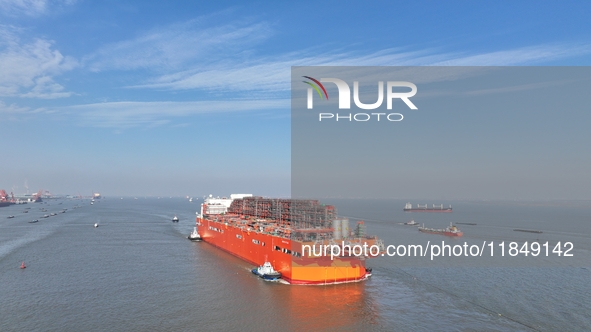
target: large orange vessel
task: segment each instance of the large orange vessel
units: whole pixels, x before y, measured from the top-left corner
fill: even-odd
[[[371,269],[366,269],[365,262],[367,258],[380,255],[384,248],[383,243],[376,237],[366,236],[364,223],[359,221],[353,231],[349,231],[349,220],[337,217],[335,206],[321,204],[315,200],[277,199],[254,197],[249,194],[234,194],[229,197],[215,198],[210,195],[201,206],[201,213],[197,215],[196,223],[199,234],[204,241],[258,266],[267,261],[271,263],[274,269],[280,272],[284,280],[292,284],[326,284],[352,282],[364,280],[371,275]]]

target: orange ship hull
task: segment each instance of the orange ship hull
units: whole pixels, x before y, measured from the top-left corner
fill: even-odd
[[[220,221],[205,219],[197,217],[197,228],[202,240],[246,261],[256,266],[263,265],[264,261],[269,261],[277,271],[281,273],[283,279],[292,284],[327,284],[353,282],[364,280],[370,275],[365,268],[365,259],[353,256],[339,257],[322,256],[302,255],[302,245],[313,245],[313,243],[306,243],[268,234],[262,232],[248,231]]]

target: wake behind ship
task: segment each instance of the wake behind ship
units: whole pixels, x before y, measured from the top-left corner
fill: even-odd
[[[247,194],[234,194],[227,198],[214,198],[210,195],[201,206],[201,213],[197,216],[196,223],[199,234],[203,240],[257,266],[263,265],[267,260],[280,273],[283,279],[292,284],[326,284],[362,281],[371,275],[371,269],[366,269],[365,260],[382,252],[384,247],[382,241],[372,236],[365,236],[365,224],[360,220],[352,232],[349,229],[349,220],[337,217],[335,206],[321,204],[316,200],[276,199],[257,197]],[[375,246],[379,251],[369,253],[349,252],[355,245],[364,246]],[[341,254],[331,259],[330,253],[321,249],[328,245],[339,246]],[[304,252],[301,248],[313,248]]]

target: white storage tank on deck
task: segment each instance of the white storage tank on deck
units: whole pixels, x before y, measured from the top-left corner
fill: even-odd
[[[333,239],[336,240],[341,239],[342,234],[341,221],[340,219],[335,219],[332,221],[333,231]]]
[[[341,220],[342,237],[345,239],[349,238],[350,237],[349,220],[345,218]]]

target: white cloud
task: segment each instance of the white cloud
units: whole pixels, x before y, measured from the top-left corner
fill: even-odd
[[[59,51],[52,48],[52,42],[44,39],[39,39],[26,43],[21,41],[11,28],[0,26],[0,96],[14,96],[51,99],[69,96],[73,93],[64,91],[64,87],[54,81],[53,77],[59,75],[76,67],[78,63],[73,58],[64,56]]]
[[[24,113],[29,111],[30,109],[27,107],[22,107],[15,104],[6,105],[3,101],[0,100],[0,114],[4,114],[5,115],[9,114]]]

